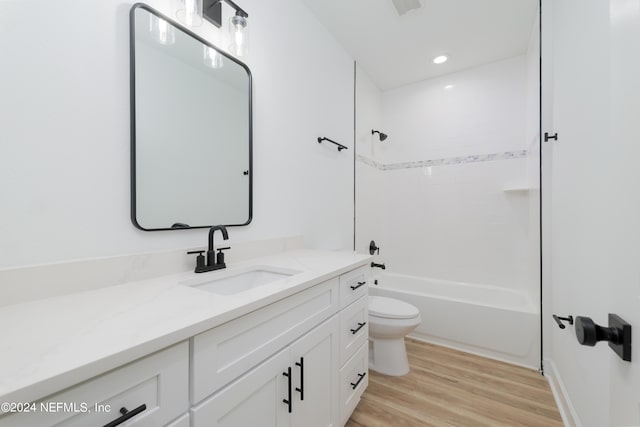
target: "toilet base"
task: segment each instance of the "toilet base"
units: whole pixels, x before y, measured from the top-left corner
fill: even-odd
[[[369,345],[369,369],[379,373],[391,376],[402,376],[408,374],[410,370],[404,342],[404,337],[388,339],[370,338]]]

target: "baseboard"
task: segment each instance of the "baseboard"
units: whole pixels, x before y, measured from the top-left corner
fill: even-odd
[[[477,349],[476,347],[453,343],[447,340],[442,340],[431,336],[427,336],[423,334],[413,332],[407,337],[415,340],[432,344],[472,354],[490,359],[533,370],[540,372],[540,368],[539,366],[521,362],[508,357],[504,357],[501,353],[490,351],[482,351]]]
[[[567,427],[582,427],[580,420],[568,394],[554,362],[548,358],[543,361],[544,369],[544,374],[548,381],[563,421],[564,425]]]

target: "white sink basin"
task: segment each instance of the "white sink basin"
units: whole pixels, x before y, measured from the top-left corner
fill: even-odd
[[[233,295],[273,283],[277,281],[285,279],[301,272],[300,271],[268,266],[259,265],[236,270],[202,273],[202,278],[198,278],[183,282],[182,284],[206,291],[212,293],[222,295]]]

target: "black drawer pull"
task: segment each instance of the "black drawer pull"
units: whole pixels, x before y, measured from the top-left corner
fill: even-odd
[[[360,383],[364,378],[366,375],[366,371],[365,373],[359,374],[358,375],[359,379],[354,383],[350,383],[351,386],[354,391]]]
[[[351,290],[355,290],[354,291],[362,286],[364,286],[366,283],[366,281],[362,282],[357,282],[357,286],[350,286]]]
[[[291,367],[288,367],[288,371],[283,373],[284,376],[288,378],[288,399],[283,399],[283,403],[284,403],[288,405],[288,412],[292,414],[292,378],[291,371],[292,371]]]
[[[147,409],[146,404],[143,404],[131,411],[127,411],[126,407],[122,407],[119,412],[123,415],[122,416],[108,423],[103,427],[114,427],[119,425],[123,423],[137,415]]]
[[[296,391],[300,393],[300,400],[303,401],[304,399],[304,358],[300,356],[300,362],[296,362],[296,366],[300,367],[300,387],[295,389]]]
[[[358,327],[355,329],[350,329],[351,333],[354,335],[366,325],[366,322],[361,322],[363,323],[358,322]]]

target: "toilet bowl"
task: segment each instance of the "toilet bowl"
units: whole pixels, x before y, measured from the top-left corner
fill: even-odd
[[[370,348],[369,355],[369,368],[374,371],[391,376],[400,376],[409,373],[409,366],[404,341],[404,337],[416,328],[422,322],[419,310],[412,305],[402,301],[390,298],[377,296],[369,296],[368,304],[369,308],[369,344]]]

